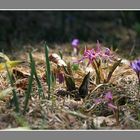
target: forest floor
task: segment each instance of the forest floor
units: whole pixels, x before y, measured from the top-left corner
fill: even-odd
[[[50,45],[49,56],[53,53],[60,54],[61,51],[63,57],[63,61],[67,64],[70,63],[73,78],[76,86],[75,90],[69,91],[65,80],[63,83],[59,83],[57,79],[52,85],[50,92],[50,99],[48,99],[48,86],[46,82],[45,71],[46,66],[45,55],[45,51],[43,45],[39,45],[33,46],[27,45],[19,49],[15,48],[9,53],[4,53],[12,60],[21,60],[26,62],[11,69],[12,74],[14,83],[13,84],[14,89],[16,90],[19,104],[19,112],[17,113],[15,109],[11,85],[7,77],[7,70],[0,71],[0,129],[8,130],[13,128],[27,130],[39,129],[44,130],[79,130],[83,129],[85,130],[89,129],[93,130],[98,129],[96,130],[133,129],[140,129],[140,108],[139,110],[140,102],[139,103],[140,98],[139,95],[140,93],[138,85],[138,79],[136,74],[130,66],[130,62],[135,59],[139,57],[140,52],[139,47],[139,41],[132,41],[136,36],[133,37],[133,33],[126,31],[121,32],[117,29],[116,37],[117,35],[123,40],[118,48],[112,48],[112,44],[101,44],[102,46],[110,48],[117,59],[122,59],[121,63],[117,67],[113,73],[109,82],[105,83],[104,82],[96,83],[96,74],[93,67],[91,65],[87,66],[87,60],[84,64],[74,65],[73,62],[82,58],[85,46],[85,43],[80,44],[80,54],[72,56],[72,48],[70,43],[61,45],[55,44]],[[25,100],[28,88],[29,82],[29,78],[31,77],[31,73],[29,53],[32,51],[32,55],[35,61],[36,70],[40,81],[43,88],[44,98],[40,97],[38,87],[34,77],[32,85],[32,90],[26,112],[24,112]],[[88,86],[88,93],[84,98],[78,97],[77,99],[78,90],[81,86],[83,82],[89,71],[90,71],[89,81]],[[108,92],[112,93],[110,98],[112,103],[115,107],[110,109],[107,105],[107,102],[103,99]],[[51,71],[58,73],[57,72],[57,62],[50,61]],[[91,42],[86,44],[88,48],[95,48],[95,42]],[[95,102],[100,99],[104,101],[99,102]],[[60,72],[65,70],[59,69]],[[4,90],[6,93],[2,94]],[[122,37],[120,37],[121,33]]]
[[[73,69],[73,75],[77,88],[79,88],[86,74],[90,71],[90,81],[88,87],[88,95],[84,98],[80,98],[77,100],[75,96],[71,96],[75,91],[68,92],[67,90],[65,82],[61,84],[57,81],[51,88],[51,96],[49,100],[47,99],[48,93],[48,87],[46,83],[46,79],[44,78],[45,72],[45,56],[44,47],[40,46],[33,47],[31,46],[27,46],[21,50],[13,50],[13,54],[7,54],[11,60],[23,60],[27,62],[27,63],[16,66],[12,70],[14,81],[14,88],[16,89],[18,98],[20,111],[17,114],[15,111],[15,107],[13,101],[12,91],[8,91],[8,95],[1,98],[0,103],[0,129],[4,129],[21,127],[25,129],[48,129],[46,130],[55,129],[65,130],[96,129],[104,129],[108,130],[117,129],[140,129],[140,122],[139,98],[138,81],[137,77],[135,73],[130,66],[130,60],[124,59],[122,55],[114,54],[119,58],[123,58],[121,63],[114,72],[112,76],[110,81],[106,84],[103,83],[99,84],[95,84],[95,73],[92,66],[88,66],[82,65],[77,69]],[[30,76],[29,53],[31,50],[36,65],[36,69],[40,80],[43,87],[43,91],[45,95],[45,98],[41,98],[39,97],[37,84],[34,79],[32,86],[32,91],[28,106],[27,112],[23,115],[23,111],[26,91],[28,86],[28,79]],[[61,51],[63,55],[63,59],[66,64],[71,63],[75,60],[80,59],[82,55],[82,53],[75,57],[71,55],[72,51],[70,44],[64,44],[62,45],[54,45],[54,49],[49,49],[49,55],[53,53],[59,54],[59,51]],[[112,93],[113,99],[113,103],[118,106],[116,110],[108,108],[105,103],[97,104],[95,103],[95,99],[103,98],[104,94],[108,91]],[[7,79],[7,74],[6,70],[0,73],[0,90],[9,89],[10,85]],[[90,48],[95,47],[95,43],[86,45]],[[81,45],[81,50],[84,51],[84,45]],[[51,61],[51,69],[53,69],[54,65]]]

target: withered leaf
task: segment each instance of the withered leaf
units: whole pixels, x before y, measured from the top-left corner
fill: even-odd
[[[13,69],[13,74],[16,79],[24,78],[28,78],[30,75],[30,73],[24,72],[17,69]]]

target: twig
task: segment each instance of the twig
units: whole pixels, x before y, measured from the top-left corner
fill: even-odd
[[[100,84],[95,87],[91,92],[92,93],[102,86],[106,86],[110,84],[107,83],[105,84]]]
[[[85,119],[89,118],[90,117],[83,115],[85,114],[78,113],[74,111],[67,111],[63,109],[60,111],[64,111],[62,112],[68,113],[75,116]]]

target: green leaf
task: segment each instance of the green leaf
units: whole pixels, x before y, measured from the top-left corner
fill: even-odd
[[[42,86],[37,74],[35,64],[34,58],[33,60],[32,56],[31,54],[30,58],[31,56],[31,63],[33,63],[32,67],[33,65],[34,75],[37,83],[38,89],[39,97],[46,97],[44,95]]]
[[[79,69],[79,65],[77,64],[72,64],[72,70],[77,71]]]
[[[70,63],[68,63],[67,67],[63,66],[63,68],[65,72],[65,77],[66,87],[68,91],[72,91],[76,89],[75,82],[74,80],[72,71]]]
[[[83,98],[85,98],[88,94],[88,89],[90,77],[90,71],[84,78],[80,87],[79,88],[79,96]]]
[[[12,90],[13,94],[13,98],[15,107],[16,108],[16,112],[19,112],[19,104],[16,90],[13,88]],[[14,83],[13,82],[12,77],[6,64],[5,63],[5,67],[7,71],[8,75],[8,77],[10,81],[11,86],[14,87]]]
[[[65,75],[66,87],[68,91],[72,91],[76,89],[75,84],[75,83],[72,77],[66,76]]]
[[[32,90],[32,86],[33,78],[35,71],[34,67],[35,68],[34,64],[35,65],[32,58],[32,54],[30,52],[29,54],[30,60],[31,74],[29,78],[29,83],[28,81],[29,85],[28,83],[28,88],[26,92],[25,91],[25,96],[24,109],[23,114],[25,114],[27,109],[28,104]]]
[[[46,72],[45,70],[46,74],[46,80],[48,81],[46,81],[48,85],[48,99],[50,99],[50,95],[51,85],[51,76],[50,63],[48,53],[49,55],[49,49],[47,45],[46,44],[45,42],[45,51],[46,65]]]

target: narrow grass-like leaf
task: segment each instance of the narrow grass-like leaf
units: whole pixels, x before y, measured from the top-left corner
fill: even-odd
[[[34,64],[32,60],[32,56],[30,52],[29,54],[30,60],[31,74],[29,78],[29,81],[28,88],[25,94],[25,98],[24,109],[23,114],[27,113],[26,112],[29,100],[32,90],[32,86],[33,78],[35,72],[34,68]]]
[[[13,94],[13,98],[16,111],[17,112],[19,112],[19,104],[16,90],[13,88],[12,90]],[[5,67],[7,71],[9,80],[12,87],[14,87],[14,83],[13,82],[12,77],[6,64],[5,63]]]
[[[95,70],[96,74],[96,84],[100,84],[101,79],[100,74],[99,68],[97,62],[98,61],[93,61],[92,65]]]
[[[34,75],[37,83],[38,89],[39,97],[44,97],[42,98],[46,97],[44,95],[42,86],[37,74],[35,64],[35,62],[32,56],[32,55],[31,53],[30,57],[33,69],[34,69]]]
[[[103,81],[104,83],[105,79],[103,68],[99,67],[100,78],[102,82]]]
[[[40,81],[37,75],[36,68],[35,71],[35,75],[34,73],[37,84],[38,88],[39,97],[43,97],[44,98],[45,97],[44,94],[42,86]]]
[[[50,63],[48,53],[49,55],[49,49],[47,45],[45,43],[45,51],[46,65],[46,80],[48,81],[46,81],[48,85],[48,101],[50,99],[50,95],[51,85],[51,76]]]
[[[108,83],[111,78],[113,73],[117,67],[117,65],[118,67],[121,62],[123,60],[121,59],[119,60],[112,65],[114,66],[112,66],[110,71],[109,72],[108,76],[105,82]]]
[[[54,72],[53,71],[51,77],[52,83],[52,87],[55,87],[56,83],[56,76]]]

